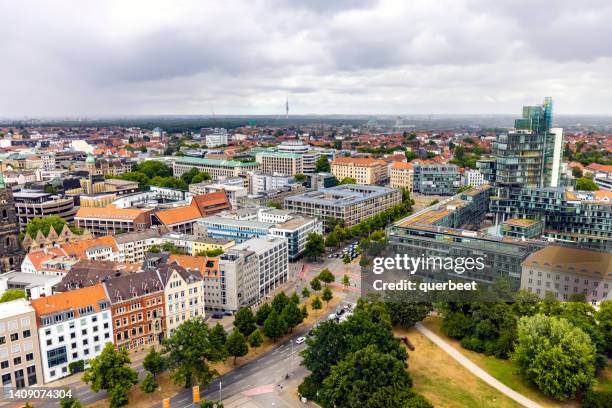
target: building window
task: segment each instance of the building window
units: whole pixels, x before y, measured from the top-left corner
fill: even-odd
[[[9,361],[7,360],[0,362],[0,368],[3,369],[7,369],[9,366]]]
[[[12,333],[10,336],[11,341],[17,341],[19,338],[19,334],[17,333]]]
[[[27,354],[26,355],[26,361],[31,361],[35,358],[34,357],[33,353],[29,353]]]
[[[36,367],[34,366],[28,366],[27,369],[28,382],[29,386],[31,386],[37,384],[36,369]]]
[[[13,360],[13,362],[14,366],[19,365],[20,365],[22,361],[21,362],[21,357],[15,357]]]
[[[47,355],[48,365],[49,368],[66,363],[67,361],[67,355],[66,348],[67,347],[63,346],[58,348],[47,351]]]
[[[26,330],[22,332],[23,338],[27,338],[31,336],[31,332],[28,328],[28,330]]]

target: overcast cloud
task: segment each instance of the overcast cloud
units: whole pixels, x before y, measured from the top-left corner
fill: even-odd
[[[612,2],[605,0],[436,0],[386,1],[364,0],[146,1],[124,0],[84,1],[19,1],[0,2],[0,56],[0,117],[150,114],[257,114],[282,114],[287,94],[293,114],[517,113],[523,104],[539,103],[545,95],[555,98],[557,112],[569,114],[612,114]]]

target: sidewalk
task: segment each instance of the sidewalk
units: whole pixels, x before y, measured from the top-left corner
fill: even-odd
[[[493,377],[475,364],[461,353],[454,348],[437,335],[428,329],[420,323],[416,323],[415,328],[437,346],[447,353],[456,360],[468,370],[491,386],[525,407],[532,408],[542,408],[542,406],[513,390]]]

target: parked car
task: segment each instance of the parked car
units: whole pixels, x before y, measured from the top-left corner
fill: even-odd
[[[301,344],[305,342],[305,337],[300,337],[296,339],[296,344]]]
[[[227,316],[233,316],[233,313],[230,311],[226,311],[222,313],[224,314],[222,315]]]
[[[214,312],[216,313],[212,313],[211,317],[214,319],[222,319],[223,317],[223,313],[219,312]]]

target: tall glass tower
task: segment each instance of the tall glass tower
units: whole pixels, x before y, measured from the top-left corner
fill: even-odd
[[[561,161],[562,130],[552,128],[552,119],[553,103],[551,97],[546,97],[542,105],[523,106],[522,117],[515,120],[514,129],[504,134],[499,134],[492,147],[492,152],[494,156],[495,178],[493,184],[496,192],[491,203],[491,211],[502,214],[502,219],[506,218],[505,214],[512,214],[512,209],[516,207],[520,189],[525,187],[534,188],[554,187],[558,186],[559,169]]]

